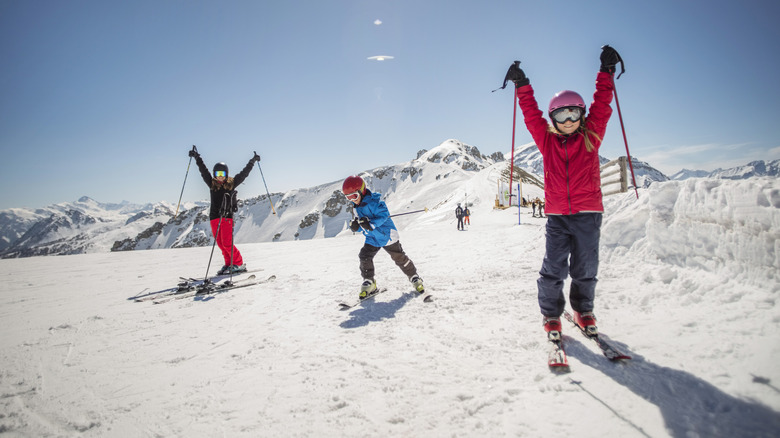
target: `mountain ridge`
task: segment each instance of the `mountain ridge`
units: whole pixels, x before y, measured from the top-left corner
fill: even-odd
[[[84,195],[75,202],[60,203],[37,209],[14,208],[0,211],[0,257],[5,258],[115,251],[206,246],[213,243],[208,219],[208,203],[204,201],[183,203],[176,218],[173,206],[167,202],[134,204],[124,201],[117,203],[102,203]],[[371,189],[381,193],[393,212],[401,213],[426,208],[430,210],[445,209],[443,215],[449,215],[449,204],[458,200],[492,206],[494,199],[469,199],[469,181],[484,171],[482,178],[496,180],[508,164],[508,153],[498,152],[483,154],[478,148],[455,139],[450,139],[429,150],[420,150],[416,158],[404,163],[374,168],[359,173]],[[310,187],[269,194],[277,211],[274,216],[266,195],[240,200],[235,231],[237,245],[244,242],[301,240],[333,237],[346,231],[346,224],[351,218],[351,207],[340,193],[341,180]],[[740,167],[712,172],[709,176],[736,179],[771,173],[777,175],[780,159],[772,162],[755,161]],[[541,182],[543,173],[542,157],[534,143],[518,146],[515,155],[515,166],[535,175]],[[632,158],[638,187],[647,187],[652,183],[671,179],[649,164]],[[525,187],[534,196],[543,196],[541,189]],[[405,225],[413,221],[415,217],[407,216],[399,223]],[[602,165],[609,160],[600,156]]]

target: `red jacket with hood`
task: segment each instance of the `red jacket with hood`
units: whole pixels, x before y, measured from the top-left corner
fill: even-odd
[[[604,72],[599,72],[596,81],[596,91],[584,122],[586,127],[598,137],[589,136],[594,149],[589,153],[585,146],[584,135],[581,129],[567,136],[550,132],[548,123],[535,100],[533,88],[530,84],[516,88],[519,105],[523,113],[526,125],[543,157],[546,215],[567,215],[592,212],[603,212],[600,175],[599,148],[606,131],[607,123],[612,113],[611,103],[614,85],[611,75]]]

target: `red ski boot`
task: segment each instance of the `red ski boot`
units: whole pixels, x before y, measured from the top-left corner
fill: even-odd
[[[559,317],[544,317],[543,320],[544,329],[547,333],[549,341],[561,341],[561,336],[562,328]]]
[[[596,318],[593,312],[582,312],[582,313],[575,311],[574,314],[574,320],[577,325],[582,329],[587,336],[593,337],[598,335],[598,329],[596,323]]]

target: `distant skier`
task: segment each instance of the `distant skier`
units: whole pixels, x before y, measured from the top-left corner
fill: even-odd
[[[591,335],[597,335],[596,319],[593,313],[598,267],[599,244],[603,210],[598,153],[612,110],[610,106],[614,89],[613,76],[616,64],[621,61],[619,54],[610,46],[604,45],[600,56],[601,67],[596,79],[596,89],[589,113],[581,96],[575,92],[566,90],[558,93],[551,100],[548,111],[552,124],[548,124],[534,97],[534,91],[518,62],[510,66],[504,80],[514,81],[519,105],[522,110],[526,125],[542,155],[545,172],[545,198],[548,220],[546,224],[546,251],[538,281],[538,299],[543,319],[544,328],[551,340],[561,339],[560,316],[563,312],[566,301],[563,292],[564,281],[569,273],[572,277],[569,296],[576,323],[582,327]]]
[[[463,219],[464,211],[460,203],[458,203],[456,208],[455,213],[457,220],[457,229],[460,230],[464,230],[464,224]]]
[[[543,207],[543,203],[539,197],[538,197],[533,200],[532,204],[533,212],[533,217],[537,217],[537,209],[538,211],[538,217],[542,218],[544,217],[542,211]]]
[[[197,151],[193,149],[189,151],[189,156],[195,159],[204,182],[210,187],[211,203],[209,216],[212,232],[224,258],[224,266],[218,271],[220,275],[243,272],[247,270],[241,254],[234,244],[233,239],[233,229],[234,225],[233,214],[237,207],[236,202],[237,191],[234,189],[246,179],[256,162],[260,161],[260,156],[255,154],[242,171],[234,177],[229,177],[228,166],[222,162],[216,164],[213,169],[213,173],[209,171]]]
[[[464,224],[466,224],[470,225],[470,211],[467,205],[463,212],[464,218]]]
[[[381,194],[372,192],[367,188],[363,179],[358,176],[349,176],[342,185],[342,191],[346,198],[354,204],[354,218],[350,225],[350,229],[354,232],[361,230],[365,237],[365,242],[359,253],[360,269],[363,280],[358,298],[364,299],[376,293],[375,271],[373,259],[380,249],[384,249],[396,264],[410,280],[416,291],[422,294],[424,290],[423,282],[418,274],[414,264],[405,253],[399,240],[399,235],[385,202],[381,200]]]

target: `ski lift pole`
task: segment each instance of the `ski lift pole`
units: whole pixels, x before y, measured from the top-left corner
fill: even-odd
[[[176,218],[178,214],[179,209],[183,195],[183,192],[185,187],[188,174],[191,165],[192,159],[191,155],[190,157],[184,181],[177,206],[176,212],[173,218]],[[192,150],[196,152],[197,152],[196,146],[194,144]]]
[[[509,190],[509,202],[511,206],[512,192],[513,173],[514,163],[515,137],[516,126],[517,100],[517,91],[515,88],[513,95],[513,116],[512,139],[511,158],[510,167]],[[520,63],[516,61],[518,64]]]
[[[517,203],[518,209],[518,225],[522,225],[521,214],[521,206],[522,202],[519,198]],[[518,184],[518,193],[522,193],[520,191],[520,184]]]
[[[260,165],[259,162],[256,162],[259,170],[260,170],[261,175],[267,194],[269,201],[271,205],[273,214],[276,215],[276,213],[266,182]],[[257,155],[256,151],[254,151],[255,155]]]

